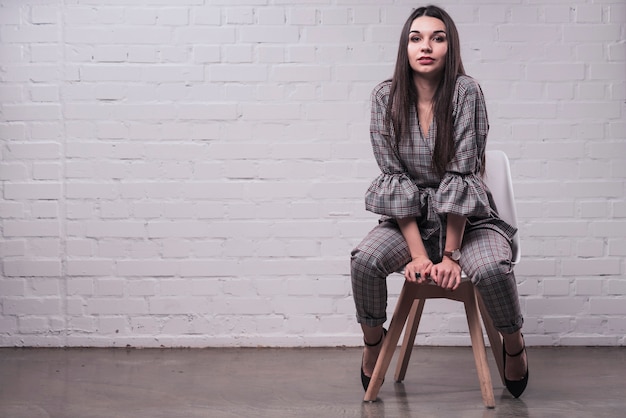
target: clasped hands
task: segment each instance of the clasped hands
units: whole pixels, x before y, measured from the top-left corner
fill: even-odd
[[[404,267],[404,276],[407,281],[421,283],[425,283],[431,280],[437,285],[445,289],[454,290],[461,284],[461,268],[458,263],[449,258],[444,256],[440,263],[435,264],[426,256],[417,256]]]

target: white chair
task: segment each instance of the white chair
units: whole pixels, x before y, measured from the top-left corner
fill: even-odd
[[[462,284],[454,291],[443,289],[434,284],[419,284],[406,281],[403,286],[367,391],[366,390],[364,401],[375,401],[404,327],[406,323],[404,338],[396,370],[395,381],[400,382],[404,379],[426,299],[437,298],[456,300],[464,303],[479,381],[484,404],[489,408],[495,407],[495,402],[483,335],[480,320],[481,316],[492,348],[501,379],[504,385],[504,374],[501,336],[495,328],[482,302],[480,295],[463,272]],[[517,221],[509,162],[505,153],[501,151],[486,151],[486,170],[483,178],[491,192],[500,217],[513,226],[517,227]],[[513,264],[517,264],[521,258],[519,234],[515,234],[512,245],[513,255]]]

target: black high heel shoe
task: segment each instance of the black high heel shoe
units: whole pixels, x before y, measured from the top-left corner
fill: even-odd
[[[360,368],[361,380],[364,390],[367,391],[367,389],[371,380],[371,377],[366,376],[363,370],[363,356]],[[387,333],[387,329],[383,328],[383,333],[380,338],[378,342],[371,344],[367,343],[364,338],[364,344],[369,347],[373,347],[378,346],[382,342],[384,337]]]
[[[519,398],[525,390],[528,382],[529,373],[528,362],[528,357],[527,359],[526,372],[524,377],[520,380],[512,380],[506,379],[506,373],[504,377],[505,385],[508,390],[515,398]],[[502,344],[503,348],[503,366],[506,370],[506,357],[517,357],[521,355],[526,351],[525,343],[520,351],[514,354],[508,354],[505,347],[504,340]]]

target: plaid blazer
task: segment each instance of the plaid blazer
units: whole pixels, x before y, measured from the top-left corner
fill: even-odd
[[[442,236],[446,215],[451,213],[467,217],[467,228],[484,227],[495,229],[511,239],[516,229],[499,219],[488,190],[480,175],[489,126],[484,96],[478,83],[469,76],[459,76],[456,83],[453,101],[454,137],[456,153],[442,177],[431,168],[436,135],[436,121],[432,121],[428,134],[424,137],[420,128],[415,108],[411,108],[410,135],[401,139],[397,151],[393,146],[393,132],[386,128],[384,121],[392,81],[384,81],[376,86],[371,95],[371,112],[370,135],[373,151],[381,173],[370,185],[365,196],[366,209],[387,218],[416,217],[423,240],[438,233],[442,244]]]

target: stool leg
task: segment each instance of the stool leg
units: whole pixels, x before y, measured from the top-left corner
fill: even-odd
[[[375,401],[394,353],[396,347],[414,300],[416,292],[415,286],[411,286],[410,282],[405,282],[402,289],[392,318],[390,323],[388,332],[385,338],[378,358],[367,390],[364,397],[364,401]]]
[[[408,366],[409,361],[414,347],[414,343],[425,304],[425,299],[416,299],[413,303],[406,326],[404,338],[397,365],[395,375],[395,382],[401,382],[404,380]]]
[[[473,350],[483,401],[487,408],[495,408],[495,400],[493,392],[493,388],[486,355],[486,351],[478,312],[478,308],[473,287],[468,290],[466,298],[464,298],[464,302]]]
[[[502,355],[502,338],[499,333],[494,327],[492,319],[487,311],[479,292],[475,290],[476,297],[483,322],[486,331],[499,373],[502,384],[505,385],[504,374],[504,365]]]

